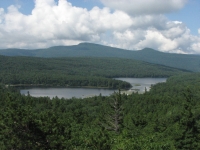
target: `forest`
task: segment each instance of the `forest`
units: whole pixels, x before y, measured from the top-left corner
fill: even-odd
[[[73,86],[86,87],[100,87],[118,89],[127,89],[131,87],[129,83],[113,79],[117,77],[167,77],[178,74],[183,72],[187,73],[188,71],[178,69],[139,61],[129,59],[111,58],[93,58],[87,57],[65,58],[47,58],[25,57],[16,57],[0,56],[0,82],[7,85],[24,86],[55,86],[69,87]]]
[[[52,99],[45,97],[34,98],[34,97],[21,95],[14,87],[6,87],[1,83],[0,90],[0,149],[5,150],[11,149],[18,150],[32,149],[51,150],[59,149],[80,150],[125,150],[129,149],[142,150],[196,150],[200,149],[200,120],[200,100],[200,73],[184,73],[178,75],[172,76],[168,78],[166,83],[160,83],[152,86],[150,91],[143,94],[134,93],[130,95],[121,94],[120,90],[107,97],[101,95],[83,99],[71,98],[73,99],[60,99],[56,97]]]
[[[86,57],[64,58],[42,58],[17,56],[19,57],[0,56],[0,149],[5,150],[25,150],[29,149],[38,150],[61,150],[65,149],[74,150],[125,150],[129,149],[140,150],[196,150],[200,149],[200,110],[199,112],[200,104],[200,74],[161,65],[152,64],[145,62],[131,59],[113,58],[98,58]],[[35,97],[22,95],[16,86],[38,86],[69,87],[73,86],[84,87],[107,88],[117,89],[110,97],[101,95],[82,99],[74,98],[68,99],[55,97],[51,99],[48,97]],[[122,94],[121,90],[131,88],[130,83],[112,79],[116,77],[167,77],[167,83],[160,83],[152,86],[150,91],[140,94],[136,92],[129,95]]]

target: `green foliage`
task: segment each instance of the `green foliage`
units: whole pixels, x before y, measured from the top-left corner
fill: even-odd
[[[51,100],[47,97],[41,97],[37,98],[29,96],[22,95],[14,89],[7,88],[3,85],[0,86],[0,149],[4,150],[11,149],[46,149],[50,150],[56,149],[99,150],[103,149],[110,150],[130,149],[145,150],[155,150],[159,149],[164,150],[189,149],[200,149],[199,138],[200,94],[200,73],[186,75],[186,74],[170,77],[166,83],[161,83],[153,86],[150,91],[143,94],[134,93],[131,95],[125,95],[120,93],[116,93],[108,97],[100,96],[82,99],[73,98],[69,100],[56,97]],[[114,132],[102,126],[102,122],[106,124],[113,119],[106,120],[108,114],[113,115],[117,114],[120,127],[118,132]],[[114,110],[118,107],[119,112]]]
[[[184,96],[186,100],[184,103],[183,109],[182,112],[182,117],[179,122],[179,126],[181,133],[180,131],[176,139],[177,143],[176,144],[177,149],[186,149],[184,150],[191,149],[200,149],[199,144],[198,145],[200,138],[200,130],[198,129],[198,125],[197,120],[195,117],[193,111],[192,113],[193,103],[193,94],[191,90],[189,89],[188,88],[186,92],[184,92]]]
[[[166,77],[177,74],[181,73],[182,71],[172,68],[156,65],[146,63],[138,61],[128,59],[106,58],[48,58],[20,57],[10,57],[0,56],[0,83],[9,84],[17,86],[64,86],[62,87],[70,86],[89,87],[112,88],[116,89],[120,88],[123,89],[127,89],[131,87],[129,83],[113,79],[111,78],[120,77]]]

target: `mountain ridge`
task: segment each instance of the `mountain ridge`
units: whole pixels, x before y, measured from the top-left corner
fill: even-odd
[[[56,46],[48,48],[40,49],[29,50],[27,49],[1,49],[0,51],[0,55],[11,56],[21,56],[42,57],[46,57],[44,58],[53,57],[113,57],[120,58],[133,59],[142,61],[150,63],[162,65],[177,68],[195,72],[200,72],[200,56],[198,55],[185,54],[167,53],[162,52],[149,48],[145,48],[141,50],[135,51],[131,50],[127,50],[118,48],[101,45],[92,43],[81,43],[77,45],[67,46]]]

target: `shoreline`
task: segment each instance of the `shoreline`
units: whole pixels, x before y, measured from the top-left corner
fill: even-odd
[[[17,88],[21,87],[25,87],[29,88],[27,87],[38,88],[36,87],[40,88],[38,87],[43,88],[79,88],[94,89],[109,89],[118,90],[118,88],[101,87],[97,86],[99,87],[95,86],[71,86],[67,85],[63,86],[59,85],[52,85],[36,84],[9,84],[11,85],[7,84],[4,86],[9,87],[17,87]],[[125,89],[121,89],[119,90],[127,91],[132,87]]]

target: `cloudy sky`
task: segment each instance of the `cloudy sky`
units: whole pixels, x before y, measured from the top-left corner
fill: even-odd
[[[0,49],[9,48],[28,48],[32,49],[49,47],[57,45],[74,45],[83,42],[88,42],[101,44],[116,47],[132,50],[139,50],[147,47],[166,52],[196,54],[200,54],[200,0],[0,0]]]

